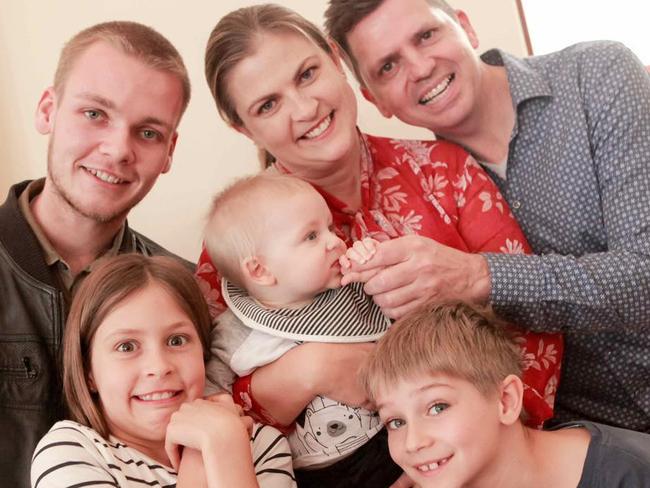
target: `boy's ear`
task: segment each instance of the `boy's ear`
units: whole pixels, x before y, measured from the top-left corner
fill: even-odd
[[[501,384],[498,392],[499,398],[499,416],[502,423],[506,425],[512,425],[518,421],[523,407],[523,384],[520,378],[516,375],[511,374],[506,377]]]
[[[241,265],[241,270],[243,274],[250,282],[259,286],[273,286],[277,281],[275,277],[266,266],[265,266],[260,258],[256,256],[251,256],[242,260]]]

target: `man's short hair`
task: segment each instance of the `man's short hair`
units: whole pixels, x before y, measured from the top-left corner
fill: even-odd
[[[240,178],[215,196],[204,232],[205,247],[212,261],[222,276],[239,286],[246,288],[240,266],[243,259],[253,256],[259,256],[263,251],[263,243],[269,238],[268,234],[273,229],[268,229],[264,224],[269,216],[267,210],[269,202],[288,197],[302,191],[312,192],[316,191],[310,184],[294,176],[270,173],[262,173],[252,176]],[[292,218],[289,214],[285,218]]]
[[[428,304],[395,323],[378,343],[361,372],[361,380],[370,399],[374,400],[377,391],[383,387],[391,387],[401,380],[415,378],[421,375],[442,374],[468,381],[484,395],[488,396],[496,391],[503,380],[512,374],[522,377],[522,354],[511,328],[484,313],[465,304],[438,305]]]
[[[347,40],[347,35],[366,17],[376,10],[385,0],[330,0],[329,5],[324,14],[325,20],[325,29],[327,33],[339,46],[344,59],[350,68],[354,73],[358,81],[363,85],[364,81],[359,69],[358,62],[353,55]],[[457,18],[455,10],[444,0],[425,0],[431,7],[438,8],[448,14],[454,19]]]
[[[67,42],[61,52],[54,79],[54,89],[58,96],[63,96],[68,75],[77,60],[89,47],[97,42],[105,42],[127,54],[133,56],[151,68],[169,73],[176,76],[181,82],[183,94],[183,102],[181,114],[185,111],[190,99],[191,93],[190,83],[186,68],[178,51],[165,37],[152,28],[139,23],[128,21],[111,21],[98,24],[85,29],[78,33]]]

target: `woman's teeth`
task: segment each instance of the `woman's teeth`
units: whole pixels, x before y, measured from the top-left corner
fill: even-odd
[[[303,137],[306,139],[311,139],[315,138],[319,136],[330,126],[332,119],[332,114],[330,114],[316,127],[307,132]]]
[[[419,101],[420,104],[425,105],[444,92],[454,78],[453,73],[443,80],[423,97]]]

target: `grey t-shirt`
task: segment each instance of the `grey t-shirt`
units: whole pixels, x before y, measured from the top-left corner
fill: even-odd
[[[638,432],[586,421],[579,421],[559,425],[552,430],[576,427],[584,427],[590,432],[591,438],[581,478],[577,488],[635,488],[650,487],[650,435]]]

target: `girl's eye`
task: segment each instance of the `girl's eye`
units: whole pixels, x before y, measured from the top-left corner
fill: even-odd
[[[86,110],[84,111],[84,115],[90,120],[95,120],[99,119],[102,115],[102,112],[98,110],[90,109],[91,110]]]
[[[385,423],[387,429],[391,430],[395,430],[400,428],[401,427],[405,424],[404,420],[398,418],[394,418]]]
[[[431,415],[437,415],[441,413],[449,407],[449,405],[445,403],[436,403],[430,407],[428,413]]]
[[[311,241],[316,239],[317,237],[317,233],[314,231],[310,232],[309,232],[306,237],[306,240]]]
[[[126,342],[125,342],[118,344],[116,350],[119,352],[125,352],[125,353],[134,351],[136,347],[134,343],[130,341]]]
[[[188,338],[186,336],[182,335],[172,335],[168,340],[168,345],[177,347],[185,344],[188,342]]]
[[[273,109],[275,105],[275,101],[273,100],[268,100],[265,102],[259,107],[258,112],[259,114],[263,114],[268,112],[272,110]]]
[[[144,139],[151,140],[156,139],[159,137],[159,133],[157,131],[150,129],[146,129],[142,130],[141,134]]]
[[[314,67],[310,67],[304,71],[300,74],[300,79],[303,81],[307,81],[313,78],[315,69]]]

